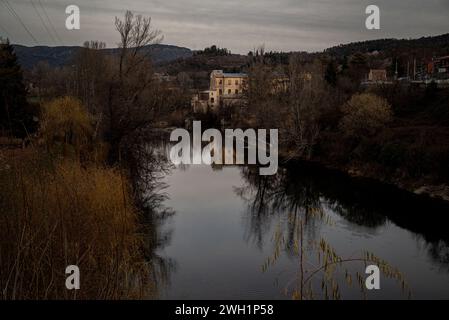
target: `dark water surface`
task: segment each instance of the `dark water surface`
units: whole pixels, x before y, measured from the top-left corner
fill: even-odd
[[[257,168],[231,166],[221,167],[198,165],[173,169],[164,178],[169,198],[164,204],[176,212],[163,226],[164,231],[172,234],[168,243],[158,254],[174,264],[169,274],[169,282],[162,290],[161,299],[290,299],[302,289],[304,298],[322,299],[338,285],[338,297],[345,299],[400,299],[413,298],[434,299],[449,298],[449,211],[447,205],[434,201],[428,201],[386,186],[379,186],[369,182],[351,179],[343,175],[302,164],[296,164],[280,170],[274,177],[259,177]],[[316,272],[303,286],[300,279],[304,280],[323,265],[324,253],[319,251],[322,241],[342,259],[356,259],[368,252],[385,261],[396,278],[381,274],[381,290],[363,291],[357,280],[358,275],[365,279],[365,264],[357,261],[334,265],[336,269]],[[402,281],[409,285],[403,290]]]

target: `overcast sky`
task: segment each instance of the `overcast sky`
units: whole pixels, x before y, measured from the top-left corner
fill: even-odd
[[[412,38],[449,32],[449,0],[253,0],[68,0],[0,0],[0,35],[9,37],[13,43],[29,45],[80,45],[86,40],[100,40],[106,42],[109,47],[115,47],[119,37],[114,28],[114,16],[122,16],[126,9],[152,18],[153,26],[162,31],[165,37],[163,43],[187,47],[193,49],[201,49],[212,44],[227,48],[237,53],[246,53],[250,50],[263,44],[267,50],[296,51],[300,50],[311,51],[321,50],[337,44],[363,40],[389,37],[402,38]],[[365,7],[370,4],[379,5],[381,12],[381,30],[365,30]],[[81,12],[81,29],[69,31],[65,27],[65,7],[71,4],[78,5]],[[36,43],[13,14],[6,8],[7,3],[11,6],[35,39]],[[50,36],[45,27],[51,31],[51,24],[55,27],[57,35]]]

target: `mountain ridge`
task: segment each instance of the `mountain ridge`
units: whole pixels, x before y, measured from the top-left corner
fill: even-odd
[[[424,36],[419,38],[409,39],[386,38],[369,40],[348,43],[330,47],[318,52],[307,52],[299,51],[286,52],[285,54],[295,53],[294,52],[310,54],[328,54],[332,56],[340,58],[351,55],[358,52],[363,53],[368,53],[376,51],[382,52],[387,55],[396,54],[400,51],[426,51],[425,55],[449,54],[449,33],[433,36]],[[46,61],[50,66],[59,67],[68,64],[77,51],[83,47],[79,46],[57,46],[53,47],[45,46],[38,46],[30,47],[17,44],[13,46],[18,57],[19,62],[24,69],[32,69],[39,61]],[[151,51],[150,55],[156,65],[171,63],[179,61],[183,61],[189,58],[195,59],[194,50],[184,47],[166,44],[157,44],[148,46],[143,49]],[[118,48],[106,48],[101,49],[113,54],[119,50]],[[244,55],[231,54],[234,56],[244,57]]]
[[[83,48],[80,46],[57,46],[53,47],[47,46],[35,46],[31,47],[17,44],[12,44],[17,55],[19,63],[24,69],[31,69],[41,61],[47,62],[52,67],[60,67],[69,64],[71,60],[79,49]],[[145,46],[142,50],[149,50],[151,51],[150,55],[156,65],[157,64],[183,58],[187,58],[193,56],[193,51],[188,48],[173,45],[159,44]],[[105,48],[104,51],[114,54],[120,50],[117,48]]]
[[[345,44],[342,44],[325,49],[323,52],[336,56],[348,56],[357,52],[363,53],[367,53],[375,51],[392,51],[400,49],[405,49],[414,50],[422,48],[434,49],[437,51],[442,51],[446,50],[449,51],[449,33],[433,36],[425,36],[418,38],[401,39],[393,38],[386,38],[353,42]]]

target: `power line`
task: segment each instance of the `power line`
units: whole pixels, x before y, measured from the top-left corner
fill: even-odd
[[[0,26],[0,30],[2,30],[3,34],[4,32],[6,36],[9,40],[11,38],[9,34],[5,28],[1,25]]]
[[[59,36],[53,24],[50,19],[44,6],[42,5],[41,0],[38,0],[38,3],[42,9],[51,28],[53,30],[57,40],[62,44],[63,42]]]
[[[0,30],[2,30],[2,31],[6,36],[6,37],[10,39],[11,38],[10,35],[6,29],[0,24]],[[1,2],[0,2],[1,5],[3,3]]]
[[[56,43],[55,39],[53,35],[50,31],[41,15],[37,9],[37,8],[33,2],[34,1],[30,0],[30,2],[32,5],[40,20],[48,34],[51,38],[54,44],[55,43]]]
[[[6,7],[13,17],[19,21],[22,26],[35,43],[36,44],[38,44],[38,42],[34,36],[31,32],[26,26],[20,17],[14,9],[9,3],[8,0],[3,0]]]

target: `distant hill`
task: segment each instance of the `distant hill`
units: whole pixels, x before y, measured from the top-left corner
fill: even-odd
[[[47,62],[51,66],[55,67],[65,65],[69,63],[76,53],[81,47],[77,46],[59,46],[55,47],[41,46],[30,47],[19,45],[13,45],[18,58],[19,62],[24,69],[32,69],[38,62],[43,61]],[[169,45],[158,44],[156,45],[151,45],[144,48],[144,50],[149,50],[154,63],[156,64],[168,62],[179,59],[191,57],[193,54],[191,50],[187,48],[180,47]],[[117,49],[103,49],[106,51],[113,54],[119,51]]]
[[[160,71],[175,75],[181,72],[209,72],[214,69],[223,69],[229,71],[238,71],[245,67],[249,61],[247,56],[234,54],[222,55],[214,55],[196,54],[190,49],[171,45],[158,44],[149,46],[145,49],[151,51],[151,56]],[[378,39],[339,45],[326,49],[324,53],[340,58],[359,52],[364,53],[380,52],[385,57],[399,56],[402,54],[428,57],[449,54],[449,33],[437,36],[422,37],[418,39]],[[81,47],[75,46],[62,46],[54,47],[42,46],[30,47],[19,45],[14,45],[20,63],[24,69],[30,69],[40,61],[46,61],[51,66],[62,66],[69,63],[74,55]],[[284,60],[288,61],[288,57],[291,53],[275,52],[268,55],[273,59]],[[119,49],[103,49],[109,53],[114,54]],[[319,55],[323,53],[309,53],[301,52],[306,56]]]
[[[416,39],[382,39],[357,42],[335,46],[325,50],[325,53],[338,57],[348,56],[357,52],[364,53],[368,53],[376,51],[388,54],[407,51],[411,52],[423,49],[436,55],[445,54],[449,53],[449,33],[444,35],[424,37]]]

